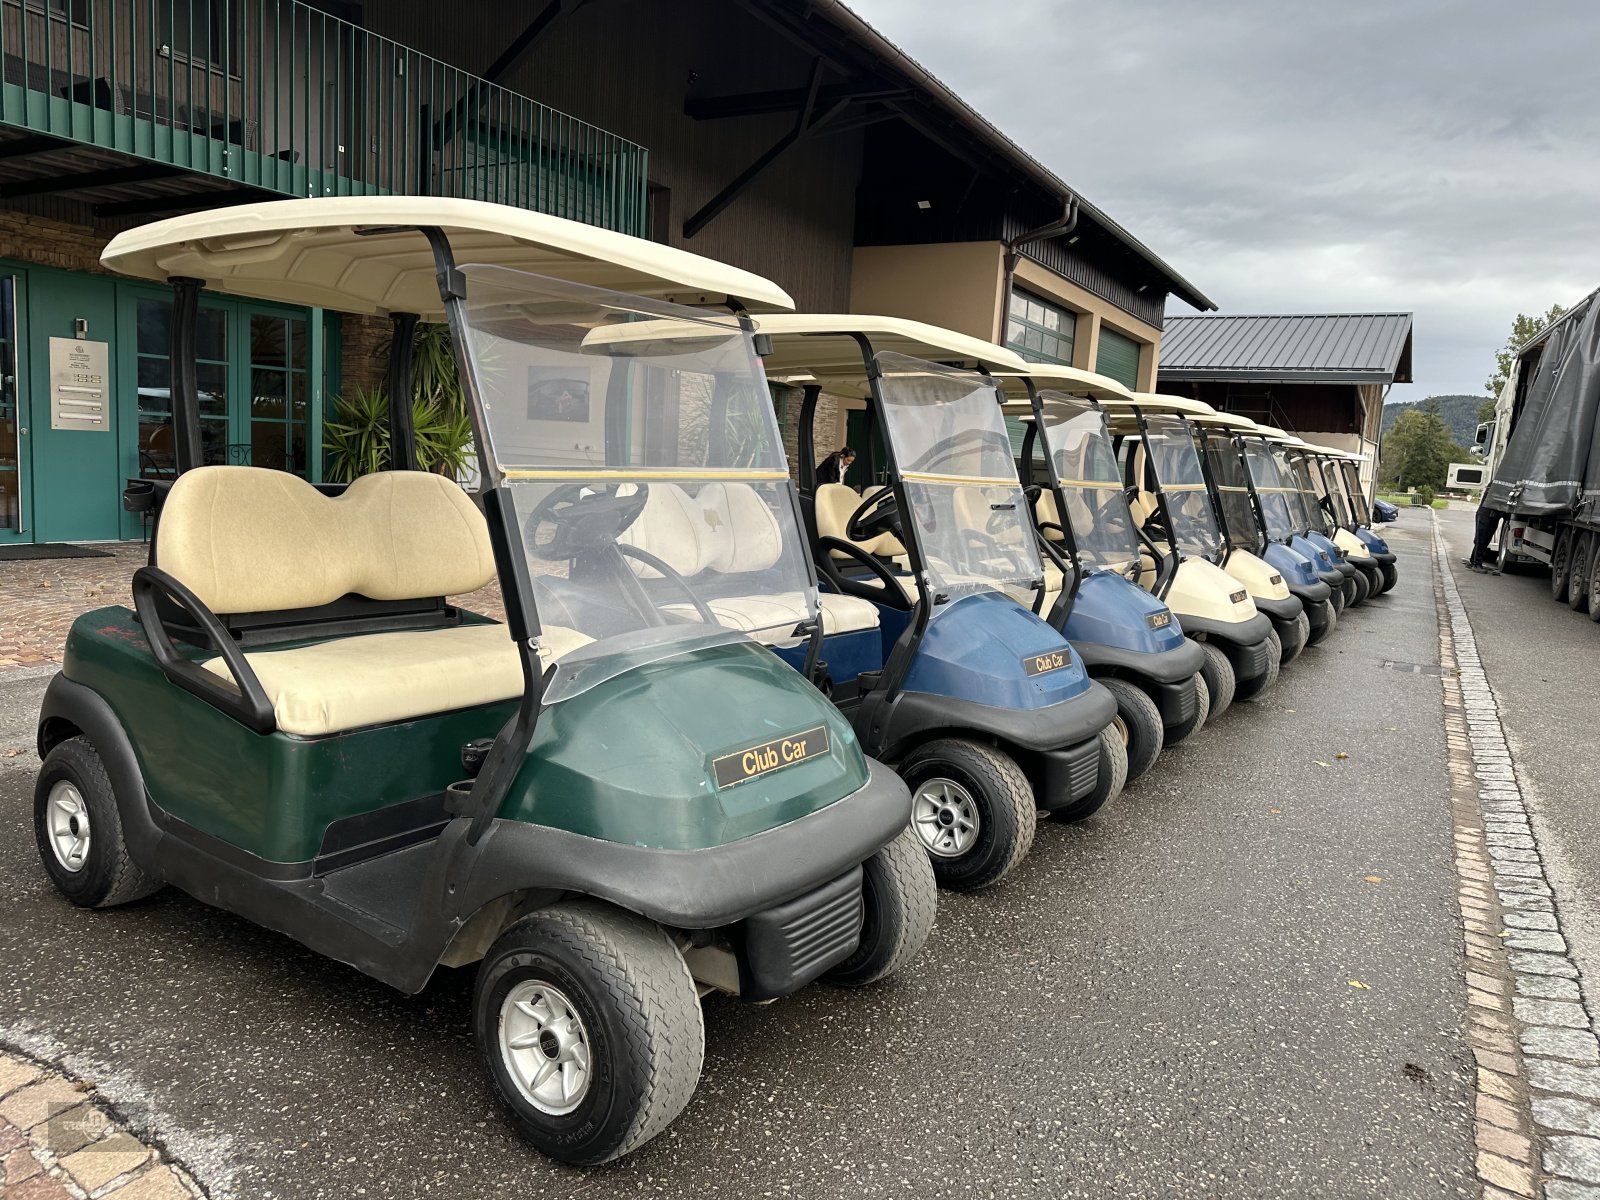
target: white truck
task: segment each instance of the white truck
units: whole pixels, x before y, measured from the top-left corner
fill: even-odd
[[[1509,514],[1500,531],[1498,555],[1501,567],[1520,561],[1538,561],[1551,567],[1551,596],[1600,622],[1600,419],[1600,293],[1598,289],[1522,346],[1496,407],[1494,420],[1479,426],[1477,439],[1488,480],[1482,503]]]

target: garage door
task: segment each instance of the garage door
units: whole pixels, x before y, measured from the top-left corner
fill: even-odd
[[[1095,371],[1114,379],[1131,389],[1137,387],[1140,343],[1110,328],[1102,327],[1099,338]]]

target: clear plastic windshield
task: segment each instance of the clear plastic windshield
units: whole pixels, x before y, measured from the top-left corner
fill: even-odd
[[[1108,431],[1104,412],[1083,399],[1048,391],[1040,394],[1044,405],[1044,440],[1066,510],[1063,515],[1070,524],[1083,564],[1117,571],[1138,558],[1138,544],[1113,441]]]
[[[1269,537],[1273,540],[1283,542],[1303,531],[1297,491],[1286,481],[1277,456],[1267,444],[1257,439],[1249,438],[1242,440],[1246,464],[1260,501]]]
[[[1368,502],[1366,490],[1359,477],[1359,469],[1356,462],[1347,459],[1335,462],[1333,466],[1343,482],[1346,495],[1356,525],[1361,526],[1369,523],[1371,506]]]
[[[979,591],[1003,591],[1030,608],[1044,573],[1034,527],[1017,475],[1010,440],[993,382],[976,372],[955,370],[894,353],[876,355],[882,375],[883,420],[899,478],[912,512],[901,517],[914,532],[933,590],[951,597]]]
[[[1235,548],[1251,550],[1259,544],[1258,520],[1250,492],[1250,480],[1236,439],[1229,433],[1211,430],[1202,433],[1202,441],[1211,475],[1216,487],[1230,542]]]
[[[817,615],[817,602],[766,380],[749,335],[732,319],[494,267],[466,266],[468,349],[483,401],[487,437],[515,508],[547,654],[561,656],[543,697],[552,704],[635,666],[748,636],[770,643],[792,641]]]
[[[1172,535],[1181,553],[1192,557],[1214,558],[1222,550],[1222,538],[1191,428],[1183,419],[1163,414],[1146,415],[1148,453],[1173,526]]]
[[[1287,457],[1292,479],[1299,493],[1307,528],[1331,537],[1334,531],[1333,517],[1321,502],[1321,497],[1312,475],[1312,469],[1305,455],[1297,452],[1290,452]]]
[[[1339,476],[1337,464],[1331,460],[1318,456],[1314,463],[1314,476],[1319,490],[1331,508],[1333,519],[1339,527],[1352,528],[1354,523],[1351,517],[1351,510]]]

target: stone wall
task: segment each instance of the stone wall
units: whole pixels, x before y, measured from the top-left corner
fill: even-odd
[[[0,256],[29,264],[68,270],[109,274],[100,265],[99,256],[109,238],[104,232],[12,209],[0,210]]]

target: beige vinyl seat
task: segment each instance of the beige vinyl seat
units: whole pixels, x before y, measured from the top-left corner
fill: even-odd
[[[351,594],[382,601],[417,600],[470,592],[495,580],[495,570],[485,520],[458,485],[440,476],[421,472],[387,472],[361,477],[338,497],[327,497],[296,476],[256,467],[212,466],[188,471],[175,482],[162,508],[156,543],[156,564],[188,587],[218,616],[316,609]],[[243,654],[273,705],[279,732],[317,736],[506,700],[522,694],[520,659],[504,624],[476,624],[341,636],[293,648],[249,650]],[[542,637],[546,665],[591,640],[570,628],[545,626]],[[207,671],[232,681],[225,663],[218,657],[202,664]]]
[[[772,510],[752,486],[741,482],[706,484],[694,497],[676,484],[653,482],[644,509],[618,540],[658,557],[684,579],[694,581],[708,573],[726,577],[755,576],[776,566],[784,552],[782,531]],[[709,595],[705,602],[720,623],[768,643],[787,641],[807,615],[806,599],[800,592]],[[874,629],[879,625],[876,606],[858,597],[825,594],[820,597],[825,635]],[[699,619],[693,605],[685,601],[664,604],[663,611],[686,620]],[[645,563],[634,561],[631,566],[642,579],[660,578],[660,572]],[[716,581],[712,580],[704,592],[716,593]]]
[[[850,516],[867,500],[885,490],[883,486],[870,489],[860,496],[848,485],[829,483],[817,486],[814,501],[815,516],[818,534],[825,537],[832,537],[856,546],[865,553],[885,558],[902,559],[907,552],[901,541],[889,532],[881,533],[866,541],[860,541],[849,537],[846,531]],[[832,550],[835,561],[850,562],[848,554],[840,550]]]

